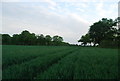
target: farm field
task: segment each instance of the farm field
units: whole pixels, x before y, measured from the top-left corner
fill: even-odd
[[[118,50],[116,49],[99,48],[95,47],[91,47],[63,46],[21,46],[7,45],[3,45],[2,50],[2,78],[5,79],[117,79],[118,77]]]

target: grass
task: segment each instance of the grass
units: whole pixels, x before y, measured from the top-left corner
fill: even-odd
[[[116,49],[97,48],[93,47],[83,47],[57,46],[9,46],[5,45],[7,46],[3,46],[3,54],[2,56],[3,60],[2,64],[3,70],[3,79],[117,79],[118,77],[118,50]]]
[[[46,46],[3,46],[2,49],[3,54],[2,59],[3,57],[2,65],[3,69],[4,69],[12,65],[24,63],[23,62],[29,61],[38,57],[41,57],[46,55],[49,54],[55,53],[59,51],[63,51],[68,49],[68,47],[60,47],[62,48],[56,47],[52,47],[54,46],[49,47],[49,45],[46,49]]]

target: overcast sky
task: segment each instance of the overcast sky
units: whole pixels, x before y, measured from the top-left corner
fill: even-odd
[[[104,18],[110,18],[114,19],[117,18],[118,14],[118,1],[120,0],[3,0],[2,2],[2,6],[0,6],[1,11],[2,9],[2,13],[0,13],[0,18],[2,18],[2,23],[0,22],[2,25],[2,32],[0,32],[1,33],[7,33],[11,35],[18,33],[18,34],[22,32],[20,31],[27,30],[33,33],[37,34],[52,35],[50,36],[58,35],[63,37],[66,42],[72,43],[76,44],[78,39],[80,39],[80,37],[88,32],[89,28],[89,26],[101,19]]]

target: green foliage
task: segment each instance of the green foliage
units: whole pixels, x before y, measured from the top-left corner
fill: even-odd
[[[118,56],[117,49],[112,49],[89,47],[65,46],[3,46],[3,65],[4,65],[2,73],[3,73],[3,79],[45,79],[87,79],[117,79],[118,77]]]
[[[84,35],[86,36],[83,35],[80,40],[77,41],[79,42],[83,42],[81,43],[85,46],[88,42],[89,43],[91,44],[92,40],[93,39],[91,39],[89,34]]]
[[[105,37],[107,33],[108,35],[108,32],[112,29],[114,22],[112,19],[103,18],[103,19],[97,22],[96,22],[92,25],[90,27],[89,33],[94,42],[100,44],[101,41],[106,38],[107,37]]]
[[[89,30],[87,34],[84,36],[84,34],[78,42],[83,42],[81,43],[85,45],[84,46],[89,43],[91,44],[92,42],[94,45],[95,47],[97,43],[100,47],[113,47],[111,46],[115,47],[119,47],[118,46],[117,44],[119,44],[114,42],[120,42],[119,39],[119,28],[118,30],[117,25],[119,22],[119,18],[115,19],[115,20],[104,18],[103,18],[97,22],[93,23],[93,25],[91,25]],[[113,43],[110,43],[111,42]]]
[[[21,34],[14,34],[11,38],[9,34],[2,34],[2,39],[3,43],[1,44],[6,45],[10,45],[8,44],[15,45],[48,45],[46,46],[55,45],[67,45],[70,43],[63,42],[63,38],[60,36],[54,36],[52,37],[49,35],[44,36],[43,34],[37,35],[33,34],[35,33],[30,33],[29,31],[25,30],[26,31],[22,31]]]
[[[11,38],[9,34],[2,34],[2,44],[5,44],[10,45],[11,43]]]
[[[46,45],[51,45],[52,37],[50,35],[46,35],[45,40],[46,38]]]
[[[55,35],[57,36],[53,36],[53,44],[56,45],[61,45],[61,44],[63,40],[63,38],[59,36]]]

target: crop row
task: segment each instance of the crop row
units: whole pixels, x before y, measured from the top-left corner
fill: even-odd
[[[74,75],[75,63],[76,62],[78,58],[77,59],[78,53],[80,51],[76,51],[74,52],[60,60],[57,64],[55,64],[42,73],[40,74],[36,77],[33,79],[73,79]]]
[[[85,48],[81,49],[80,49],[70,55],[66,57],[65,57],[56,64],[55,64],[42,73],[38,75],[35,79],[114,79],[118,78],[118,68],[117,51],[115,50],[103,49],[99,49],[95,48],[97,49],[90,48],[84,49]]]
[[[43,52],[43,56],[42,53],[42,52],[35,58],[30,59],[30,60],[15,64],[11,65],[5,69],[3,69],[3,79],[114,79],[118,78],[118,50],[116,49],[110,49],[98,48],[80,47],[58,47],[58,50],[57,47],[52,48],[55,49],[57,50],[51,50],[47,51],[48,48],[51,49],[51,48],[47,47],[43,47],[42,51],[46,51],[48,52]],[[33,51],[37,53],[38,52],[39,54],[39,51]],[[36,46],[33,50],[37,49]],[[31,48],[30,52],[32,50]]]
[[[6,69],[3,70],[3,79],[22,79],[20,78],[25,79],[32,79],[40,73],[47,69],[50,65],[51,66],[56,63],[64,57],[70,54],[75,51],[76,51],[77,48],[71,49],[73,48],[69,48],[69,50],[58,51],[57,53],[51,54],[48,53],[48,55],[36,58],[26,62],[21,63],[23,64],[18,64],[11,66]]]
[[[68,49],[70,48],[68,47],[64,47],[66,46],[60,47],[50,47],[40,46],[42,47],[38,46],[32,47],[34,46],[30,47],[26,46],[22,46],[22,49],[21,46],[3,46],[3,52],[2,59],[3,57],[2,62],[2,69],[5,69],[12,65],[24,63],[24,62],[29,61],[38,57],[41,57],[47,55],[48,53],[51,54],[55,53],[59,51],[69,50]]]
[[[99,48],[93,49],[93,48],[91,49],[81,49],[79,56],[78,54],[78,59],[76,63],[76,67],[75,72],[74,79],[114,79],[118,78],[118,62],[117,57],[118,55],[117,50],[111,49],[113,50],[109,49],[99,49],[101,48],[97,49]]]

